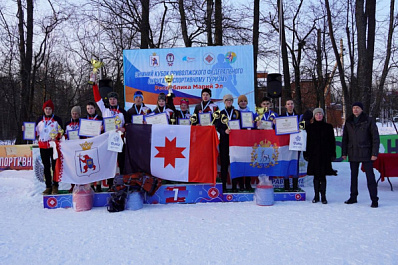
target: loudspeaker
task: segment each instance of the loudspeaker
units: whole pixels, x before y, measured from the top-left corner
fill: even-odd
[[[112,92],[113,90],[112,80],[110,79],[102,79],[100,80],[99,81],[99,89],[101,97],[106,105],[108,104],[108,99],[107,97],[108,93]]]
[[[269,97],[272,98],[277,98],[281,97],[282,89],[282,84],[281,79],[282,75],[281,74],[273,73],[267,75],[267,92]]]

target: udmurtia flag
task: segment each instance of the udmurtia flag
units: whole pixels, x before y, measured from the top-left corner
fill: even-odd
[[[105,133],[98,136],[90,138],[77,140],[70,140],[57,143],[58,158],[56,164],[55,180],[61,182],[79,184],[85,184],[106,179],[115,177],[118,152],[108,151],[108,141],[109,133]]]
[[[295,175],[297,174],[298,152],[289,150],[289,135],[275,135],[274,130],[231,130],[229,141],[230,165],[230,170],[231,178],[234,178],[244,176],[258,176],[261,174],[265,174],[269,176],[284,176]]]
[[[215,183],[217,174],[218,142],[218,138],[214,126],[200,126],[168,125],[130,124],[126,126],[126,149],[125,174],[140,172],[145,172],[162,179],[185,182]]]

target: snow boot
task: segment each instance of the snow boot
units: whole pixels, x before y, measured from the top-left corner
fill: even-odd
[[[293,178],[293,186],[292,190],[295,192],[298,192],[299,191],[298,184],[298,178]]]
[[[54,195],[58,194],[58,186],[54,185],[52,186],[52,190],[51,194]]]
[[[378,208],[378,201],[372,201],[371,207],[374,208]]]
[[[50,195],[52,191],[52,189],[50,186],[48,189],[48,187],[41,193],[44,195]]]
[[[357,203],[357,198],[353,198],[351,197],[343,203],[348,204],[352,204]]]
[[[326,180],[325,180],[321,182],[320,185],[321,200],[322,204],[326,204],[328,203],[326,197]]]
[[[319,180],[318,180],[314,178],[313,182],[314,186],[314,191],[315,195],[312,201],[312,203],[316,203],[319,202],[319,192],[320,192],[319,188],[320,184]]]

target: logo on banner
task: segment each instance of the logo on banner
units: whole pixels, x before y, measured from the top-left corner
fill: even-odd
[[[159,57],[160,56],[156,55],[156,53],[153,53],[150,57],[150,66],[154,67],[158,67],[160,66],[159,63]]]
[[[272,144],[270,141],[265,140],[260,142],[260,144],[255,143],[252,150],[251,157],[251,161],[250,165],[254,168],[268,168],[274,166],[279,163],[278,162],[278,157],[279,155],[278,146]]]
[[[235,52],[229,51],[231,52],[227,52],[225,56],[225,60],[230,63],[234,63],[235,62],[237,57]]]
[[[211,53],[206,53],[203,58],[205,64],[210,65],[212,65],[215,61],[215,56]]]
[[[98,149],[96,148],[90,148],[93,144],[93,142],[87,142],[87,141],[82,144],[79,145],[83,148],[79,151],[75,151],[75,158],[76,172],[77,176],[84,176],[99,172],[100,166],[99,168]]]
[[[172,66],[174,62],[174,54],[172,53],[168,53],[166,56],[166,61],[167,61],[169,66]]]
[[[191,62],[195,62],[195,59],[197,58],[186,56],[185,55],[182,59],[183,62],[189,62],[187,63]]]

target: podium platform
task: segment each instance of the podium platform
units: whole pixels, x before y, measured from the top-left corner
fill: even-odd
[[[159,204],[180,203],[184,204],[191,203],[228,202],[236,202],[253,201],[254,192],[224,193],[222,191],[222,183],[217,183],[216,185],[210,184],[172,184],[162,185],[156,193],[150,197],[145,195],[144,202],[146,204]],[[44,208],[52,209],[61,208],[69,208],[73,207],[72,196],[71,192],[66,194],[50,195],[43,195],[43,204]],[[304,190],[300,190],[299,192],[285,192],[279,188],[274,188],[274,201],[306,201],[306,194]],[[108,198],[111,193],[107,192],[95,193],[92,207],[106,207]]]

